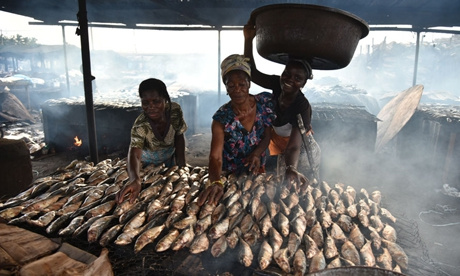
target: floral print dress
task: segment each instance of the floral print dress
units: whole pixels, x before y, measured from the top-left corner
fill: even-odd
[[[254,96],[256,101],[256,116],[254,124],[250,132],[246,130],[239,120],[231,107],[231,103],[229,102],[220,107],[213,116],[213,120],[216,120],[224,125],[224,132],[223,165],[222,170],[225,171],[240,174],[248,171],[248,167],[244,166],[247,157],[249,156],[262,140],[265,128],[270,126],[275,117],[273,109],[272,94],[267,92],[263,92]],[[261,167],[265,166],[266,157],[264,152],[261,156]]]

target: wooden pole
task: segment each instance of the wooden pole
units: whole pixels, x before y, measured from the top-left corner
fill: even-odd
[[[85,101],[87,121],[88,134],[89,142],[89,149],[91,161],[95,164],[99,163],[98,162],[98,158],[97,145],[96,133],[95,114],[93,105],[92,82],[94,78],[91,74],[89,42],[88,33],[88,24],[87,19],[86,0],[79,0],[79,11],[77,15],[79,24],[78,32],[80,36],[81,43],[82,61],[83,74],[85,95]]]

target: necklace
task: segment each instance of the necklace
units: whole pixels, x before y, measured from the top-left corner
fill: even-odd
[[[255,108],[256,104],[254,103],[249,109],[245,111],[241,111],[237,108],[236,107],[232,107],[234,111],[234,112],[236,115],[236,117],[241,118],[245,117],[253,112]]]

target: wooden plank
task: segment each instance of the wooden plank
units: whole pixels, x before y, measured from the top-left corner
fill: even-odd
[[[376,118],[382,120],[377,123],[377,135],[375,147],[375,151],[378,152],[392,139],[396,136],[396,134],[400,131],[413,115],[420,101],[423,91],[423,85],[416,85],[408,89],[399,93],[381,109]]]
[[[43,236],[21,228],[4,224],[0,224],[0,247],[11,256],[14,260],[20,264],[24,264],[49,254],[58,249],[60,245]]]

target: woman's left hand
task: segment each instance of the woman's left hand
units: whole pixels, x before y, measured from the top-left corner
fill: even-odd
[[[254,174],[258,174],[258,173],[260,169],[261,162],[260,160],[260,156],[252,154],[247,158],[245,165],[245,166],[249,167],[249,171],[253,173]]]
[[[212,205],[217,206],[218,203],[220,199],[223,195],[223,188],[221,185],[217,184],[213,184],[205,188],[205,190],[201,192],[198,198],[197,202],[199,206],[202,206],[206,201],[207,203]]]
[[[128,199],[131,204],[134,203],[138,196],[141,190],[141,181],[138,177],[137,179],[130,181],[116,194],[116,198],[115,199],[118,204],[121,204],[125,199],[125,195],[129,194]]]

